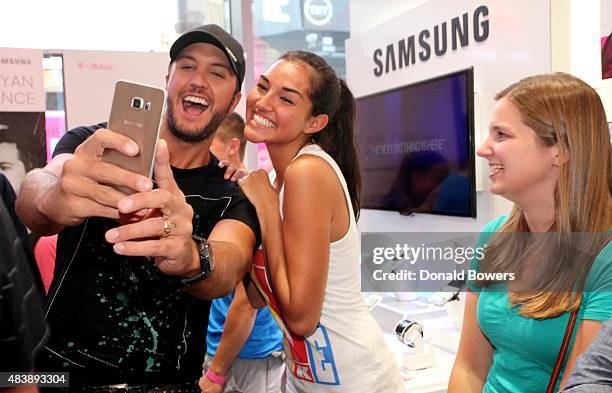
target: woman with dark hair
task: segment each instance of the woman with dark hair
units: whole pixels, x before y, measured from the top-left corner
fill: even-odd
[[[266,142],[275,173],[270,181],[264,171],[256,171],[239,180],[240,186],[256,208],[262,231],[264,253],[256,256],[251,277],[283,330],[288,372],[287,392],[401,392],[405,390],[394,356],[388,348],[378,325],[369,314],[360,291],[360,239],[356,224],[360,207],[360,178],[354,130],[354,99],[346,84],[323,59],[312,53],[295,50],[284,55],[263,74],[248,97],[245,135],[252,142]],[[248,296],[256,297],[251,284]]]
[[[578,78],[562,73],[528,77],[504,89],[497,95],[487,139],[476,152],[489,162],[490,191],[515,202],[511,213],[494,220],[485,227],[480,243],[486,246],[483,260],[473,262],[471,269],[484,273],[515,275],[513,280],[498,281],[478,279],[469,282],[462,334],[448,392],[556,392],[564,385],[579,355],[585,351],[597,335],[603,321],[612,318],[612,251],[608,232],[611,226],[611,146],[604,108],[596,91]]]

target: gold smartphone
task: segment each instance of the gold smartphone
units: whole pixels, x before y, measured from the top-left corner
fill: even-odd
[[[110,149],[104,150],[103,161],[114,164],[122,168],[151,178],[152,174],[157,142],[159,135],[166,94],[164,90],[159,88],[129,81],[120,80],[115,83],[114,96],[107,128],[113,131],[126,136],[133,140],[140,147],[137,156],[127,156],[115,150]],[[121,186],[113,186],[119,190],[129,195],[137,191]]]

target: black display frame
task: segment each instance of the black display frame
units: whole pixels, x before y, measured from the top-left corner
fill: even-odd
[[[394,93],[403,90],[412,89],[419,86],[464,74],[466,78],[466,90],[467,130],[467,144],[468,151],[467,156],[469,172],[468,177],[470,187],[469,204],[469,212],[466,214],[456,211],[436,209],[432,210],[421,210],[418,208],[413,208],[399,209],[395,207],[385,206],[374,206],[363,204],[361,208],[365,209],[387,211],[395,211],[402,215],[426,214],[472,218],[477,219],[476,185],[475,154],[475,116],[474,93],[474,67],[470,66],[456,71],[400,86],[356,98],[356,110],[358,110],[359,102],[363,100]],[[363,158],[360,149],[360,159],[363,163]],[[357,141],[359,144],[359,135],[356,135]],[[356,129],[360,128],[356,123]]]

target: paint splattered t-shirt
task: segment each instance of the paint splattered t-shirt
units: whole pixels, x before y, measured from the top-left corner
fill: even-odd
[[[51,339],[39,357],[38,370],[70,371],[71,383],[98,385],[122,383],[182,383],[196,381],[201,375],[206,346],[205,340],[207,328],[210,302],[192,298],[179,278],[162,274],[149,258],[118,256],[104,238],[104,232],[119,225],[113,219],[89,218],[78,226],[65,229],[59,235],[55,275],[47,305],[47,318],[51,328]],[[260,239],[255,210],[235,184],[223,179],[224,169],[219,168],[217,159],[213,156],[207,166],[193,169],[172,168],[176,181],[194,210],[193,225],[194,234],[207,238],[217,222],[223,219],[234,219],[246,223]],[[89,127],[82,127],[70,131],[59,141],[54,154],[70,153],[97,129],[104,127],[104,123]]]

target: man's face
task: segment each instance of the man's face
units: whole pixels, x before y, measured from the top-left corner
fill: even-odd
[[[21,183],[26,174],[25,164],[19,159],[19,152],[15,143],[0,142],[0,170],[7,178],[18,195]]]
[[[167,78],[167,125],[171,133],[181,141],[195,143],[209,138],[215,131],[227,114],[234,109],[240,98],[240,93],[235,93],[237,78],[233,72],[226,56],[220,49],[213,45],[204,43],[194,43],[182,50],[175,61]]]

